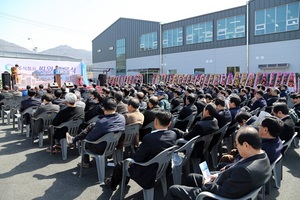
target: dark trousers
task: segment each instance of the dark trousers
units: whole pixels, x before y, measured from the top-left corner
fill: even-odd
[[[102,155],[104,153],[104,149],[101,149],[97,147],[97,146],[93,144],[87,143],[86,145],[86,149],[88,149],[92,152],[96,154]],[[88,154],[84,154],[83,161],[84,159],[84,163],[88,163],[90,162],[90,158]]]
[[[189,174],[186,181],[186,186],[182,185],[174,185],[170,187],[165,198],[165,200],[178,200],[176,199],[185,200],[192,200],[196,199],[197,195],[203,190],[201,190],[202,184],[202,175],[198,174]]]

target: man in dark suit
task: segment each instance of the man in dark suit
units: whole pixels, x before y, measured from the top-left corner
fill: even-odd
[[[263,96],[264,94],[262,90],[258,90],[256,93],[255,97],[256,99],[250,109],[250,111],[256,110],[258,108],[262,108],[267,105],[266,101]]]
[[[13,99],[13,94],[9,92],[9,88],[6,84],[3,88],[2,93],[0,93],[0,101],[4,99]],[[0,102],[0,111],[2,107],[3,104],[4,106],[4,103],[2,102]],[[9,107],[5,108],[7,107],[4,108],[9,110]]]
[[[59,105],[61,110],[65,107],[65,99],[63,99],[61,98],[62,94],[62,90],[60,89],[56,89],[54,93],[55,99],[52,100],[52,103],[56,105]]]
[[[194,94],[191,94],[186,97],[186,106],[179,112],[177,120],[182,120],[184,119],[193,113],[197,113],[197,108],[194,104],[196,98]],[[177,121],[175,125],[175,128],[177,128],[183,131],[185,131],[187,127],[187,122]]]
[[[176,134],[172,131],[167,129],[171,125],[171,120],[172,116],[171,113],[167,111],[162,110],[155,115],[154,124],[156,130],[155,130],[145,136],[140,146],[134,155],[133,159],[137,162],[143,163],[149,161],[161,152],[166,149],[174,145],[176,140]],[[149,189],[154,187],[157,167],[156,165],[152,165],[147,167],[139,166],[140,165],[131,164],[128,171],[131,179],[132,179],[137,183],[144,189]],[[117,186],[121,181],[122,173],[122,168],[123,162],[119,162],[116,166],[113,173],[112,179],[105,182],[110,186],[112,190],[115,190]]]
[[[98,115],[103,115],[104,113],[103,108],[102,106],[104,101],[106,97],[102,94],[98,94],[100,93],[98,91],[94,91],[93,94],[94,99],[94,104],[91,106],[89,110],[85,111],[85,122],[87,122],[94,117]],[[87,125],[81,128],[86,128],[87,126],[89,124],[85,124]]]
[[[2,93],[0,93],[0,100],[5,99],[12,99],[13,98],[13,94],[9,92],[9,86],[5,85],[3,88]]]
[[[45,112],[54,112],[58,113],[60,109],[58,105],[52,104],[52,102],[53,98],[51,94],[45,94],[44,96],[43,94],[41,101],[42,99],[42,104],[38,107],[36,111],[33,115],[34,118]],[[34,122],[33,133],[35,135],[41,131],[42,125],[42,120],[41,120]]]
[[[187,186],[177,185],[172,185],[169,189],[165,199],[168,200],[178,199],[185,200],[195,199],[198,194],[203,191],[208,191],[220,196],[227,198],[240,198],[261,186],[270,178],[271,172],[270,162],[266,154],[262,149],[262,142],[257,130],[254,128],[249,126],[247,127],[242,127],[238,132],[236,138],[236,142],[238,150],[243,159],[238,162],[234,165],[222,172],[211,176],[210,179],[205,179],[199,174],[190,174],[187,179]]]
[[[161,109],[158,105],[158,98],[156,96],[152,96],[149,98],[148,107],[150,108],[143,112],[144,117],[144,121],[142,125],[142,130],[141,128],[139,132],[139,138],[141,142],[143,138],[146,134],[147,134],[151,132],[151,130],[149,129],[143,129],[143,128],[149,124],[154,121],[155,117],[155,116]]]
[[[283,124],[283,129],[280,134],[279,136],[281,140],[286,141],[287,141],[292,138],[292,137],[295,133],[295,124],[289,114],[289,110],[288,106],[284,103],[276,103],[274,104],[273,105],[273,115],[277,117],[283,121],[284,125]]]
[[[176,114],[180,112],[182,110],[183,106],[184,102],[183,104],[183,98],[179,95],[181,95],[181,91],[178,89],[174,91],[174,97],[171,101],[170,104],[171,102],[171,112],[172,114]]]
[[[216,110],[215,105],[211,104],[207,104],[203,111],[203,118],[194,125],[191,131],[187,132],[185,132],[177,128],[172,129],[176,132],[178,138],[183,138],[186,140],[190,140],[195,137],[199,135],[200,135],[200,137],[211,134],[218,130],[219,129],[218,125],[218,121],[212,116],[216,115]],[[195,147],[192,153],[191,157],[196,158],[201,158],[202,154],[203,147],[203,143],[198,142],[200,143],[196,143]]]
[[[34,89],[30,89],[29,88],[28,93],[29,98],[25,100],[21,101],[20,108],[20,110],[18,111],[22,112],[28,108],[30,107],[37,106],[41,105],[41,103],[40,99],[36,99],[35,97],[36,95],[36,91]],[[30,122],[29,116],[27,113],[24,117],[24,121],[25,123],[23,124],[29,124]]]
[[[232,117],[230,111],[226,108],[225,107],[225,99],[221,97],[218,97],[215,101],[217,111],[217,115],[214,117],[218,120],[218,124],[219,128],[222,128],[227,123],[232,121]]]
[[[122,98],[123,100],[123,93],[120,91],[116,91],[114,94],[114,99],[116,100],[117,104],[117,112],[124,115],[125,114],[128,112],[127,105],[128,104],[123,103]]]

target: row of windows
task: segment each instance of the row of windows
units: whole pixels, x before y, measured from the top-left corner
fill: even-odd
[[[217,40],[221,40],[230,39],[234,38],[245,37],[245,15],[240,15],[238,16],[231,17],[229,18],[221,19],[217,21],[218,26],[217,29]]]
[[[256,11],[255,14],[255,35],[259,35],[297,30],[299,29],[299,8],[300,2],[292,3],[280,6]],[[217,20],[217,40],[222,40],[245,37],[245,15],[239,15],[237,16],[231,17]],[[186,45],[213,41],[213,21],[209,21],[207,22],[190,25],[186,27]],[[162,44],[163,48],[179,46],[183,46],[183,27],[163,31],[163,35]],[[150,33],[141,35],[140,40],[140,51],[150,50],[158,48],[157,36],[157,32]]]
[[[208,21],[210,22],[206,22],[192,25],[186,27],[186,44],[192,44],[204,42],[209,42],[213,41],[213,26],[212,21]]]
[[[183,32],[182,27],[178,28],[172,29],[164,31],[163,32],[163,48],[178,46],[182,46],[183,44]]]
[[[157,49],[157,32],[152,32],[150,33],[144,34],[140,36],[140,51],[144,51],[149,50]]]
[[[245,37],[245,15],[239,15],[241,16],[236,16],[228,18],[221,19],[217,21],[218,25],[217,32],[217,39],[222,40],[241,37]],[[213,24],[212,20],[207,22],[190,25],[186,27],[186,44],[193,44],[205,42],[209,42],[213,41]],[[162,42],[163,48],[179,46],[183,46],[183,27],[178,27],[180,28],[171,29],[163,31],[163,38]],[[144,51],[148,50],[157,49],[158,48],[157,43],[157,32],[153,32],[141,35],[140,40],[140,51]]]
[[[255,13],[255,35],[271,34],[272,33],[290,31],[299,29],[299,2],[295,2],[297,3],[293,3],[280,6],[266,9],[257,11]]]

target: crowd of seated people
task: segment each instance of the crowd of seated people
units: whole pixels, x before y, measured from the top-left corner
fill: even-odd
[[[236,144],[234,149],[227,149],[231,154],[224,156],[221,160],[222,164],[219,169],[228,170],[234,162],[242,158],[246,160],[252,155],[258,162],[267,163],[267,167],[279,156],[283,143],[291,139],[300,124],[300,94],[296,93],[289,94],[285,85],[276,88],[259,85],[255,88],[247,86],[217,85],[208,84],[201,87],[199,83],[175,84],[161,82],[160,84],[137,84],[115,85],[107,84],[99,91],[95,88],[87,89],[87,87],[67,89],[63,88],[53,90],[49,89],[45,90],[40,86],[33,88],[27,85],[27,90],[21,94],[25,98],[20,104],[20,112],[31,106],[39,106],[38,113],[42,112],[46,107],[58,113],[53,121],[53,125],[58,125],[72,118],[80,118],[84,121],[77,136],[70,136],[65,129],[56,130],[52,140],[53,152],[56,153],[60,151],[59,139],[66,138],[69,144],[73,144],[83,139],[97,140],[109,131],[124,130],[127,124],[140,123],[141,127],[134,141],[134,146],[139,157],[132,157],[139,159],[143,157],[143,153],[147,153],[144,145],[157,139],[151,134],[168,134],[168,141],[160,151],[171,145],[175,145],[175,140],[182,138],[188,141],[197,136],[203,137],[213,133],[230,123],[224,138],[232,137],[240,127],[241,130],[236,137]],[[217,182],[210,180],[203,185],[194,182],[187,186],[197,187],[197,192],[189,189],[184,195],[197,194],[203,190],[217,192],[218,183],[223,184],[232,184],[218,178]],[[175,199],[181,195],[179,191],[183,191],[187,188],[183,186],[177,186],[171,188],[166,199]],[[121,164],[117,164],[119,170],[113,173],[119,177],[113,177],[109,183],[111,188],[115,189],[119,183]],[[196,144],[191,158],[202,158],[203,145]],[[187,131],[187,122],[181,121],[192,114],[197,114],[191,126]],[[258,122],[256,110],[261,110],[260,112],[267,112],[273,117],[267,117]],[[90,146],[91,150],[100,153],[103,149],[103,144],[96,146]],[[0,95],[0,100],[6,97],[8,92],[12,94],[17,91],[7,91],[5,87]],[[177,117],[174,128],[168,131],[173,116]],[[143,180],[132,172],[132,176],[143,187]],[[89,157],[85,156],[83,167],[90,167]],[[153,127],[159,130],[142,129],[151,123],[155,123]],[[218,193],[223,196],[238,198],[230,193]],[[119,141],[118,148],[123,148],[124,135]],[[96,116],[100,116],[98,120],[90,124],[88,121]],[[193,174],[188,179],[192,177],[196,180],[201,182],[202,178]],[[287,105],[288,98],[295,105],[291,109]],[[159,153],[157,149],[154,154],[143,161],[147,161]],[[262,142],[257,146],[251,143],[256,140]],[[268,169],[266,168],[260,175],[266,176]],[[34,133],[40,132],[40,127],[36,126]],[[237,193],[241,196],[247,192],[243,190]],[[247,168],[249,164],[245,164],[242,168]],[[258,183],[263,183],[262,178]],[[247,134],[251,135],[249,140]]]

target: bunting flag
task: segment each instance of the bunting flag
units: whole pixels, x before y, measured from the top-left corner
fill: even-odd
[[[241,76],[240,83],[240,85],[245,86],[246,86],[246,83],[248,75],[247,73],[243,73]]]
[[[287,85],[288,79],[288,75],[290,75],[286,72],[284,73],[283,74],[282,80],[281,84],[283,85]]]
[[[240,84],[239,80],[240,82],[240,73],[238,72],[235,73],[234,81],[233,85],[236,87]]]
[[[226,74],[222,74],[221,78],[221,82],[219,82],[223,85],[226,85]]]
[[[270,72],[269,78],[269,82],[268,86],[270,87],[274,87],[275,83],[276,75],[273,71],[271,74]]]
[[[256,75],[254,87],[257,88],[257,85],[261,83],[262,73],[258,72]]]
[[[290,73],[288,78],[288,82],[287,85],[290,91],[296,91],[296,87],[295,82],[296,84],[296,78],[295,73]]]
[[[220,77],[220,75],[219,74],[215,74],[213,82],[213,85],[219,85]]]
[[[209,83],[207,84],[213,84],[214,76],[214,74],[210,74],[209,79]]]
[[[249,74],[246,81],[246,86],[248,86],[253,87],[254,81],[254,73],[249,73]]]
[[[211,75],[205,75],[204,83],[202,84],[207,85],[209,84],[209,76]]]
[[[268,82],[267,77],[268,79],[268,74],[267,73],[263,73],[261,83],[260,84],[264,86],[268,85],[267,84],[267,80]]]
[[[282,80],[283,73],[279,72],[278,71],[276,78],[275,85],[273,86],[277,87],[280,87]]]
[[[228,85],[232,85],[233,83],[233,78],[234,78],[232,73],[229,73],[226,84]]]

